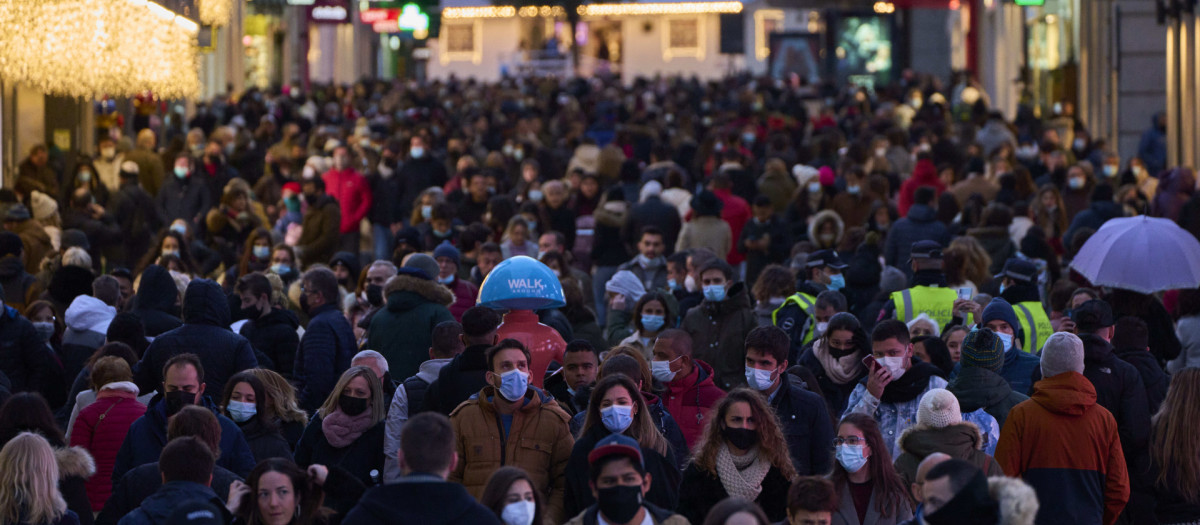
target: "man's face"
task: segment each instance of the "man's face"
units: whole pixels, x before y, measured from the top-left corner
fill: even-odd
[[[1015,333],[1013,327],[1003,320],[993,320],[986,323],[985,327],[992,330],[993,332],[1002,333],[1010,335],[1014,335]]]
[[[649,489],[651,478],[650,474],[640,475],[634,466],[632,458],[623,458],[608,462],[601,470],[599,475],[595,481],[591,483],[593,496],[598,498],[598,490],[620,486],[640,486],[643,496]]]
[[[788,525],[829,525],[832,523],[831,512],[827,511],[812,511],[800,510],[793,513],[789,511]]]
[[[933,513],[944,506],[953,498],[955,494],[950,485],[950,476],[945,476],[935,479],[927,479],[922,486],[923,491],[924,513],[928,515]]]
[[[577,390],[585,385],[589,385],[595,382],[598,370],[598,361],[595,353],[588,351],[577,351],[565,354],[564,359],[565,378],[567,385],[573,389]]]
[[[678,286],[683,286],[685,279],[686,281],[687,274],[686,265],[682,266],[676,263],[667,262],[668,279],[674,280]]]
[[[889,338],[889,339],[872,343],[872,353],[875,359],[881,359],[887,357],[905,357],[904,369],[908,369],[911,365],[912,348],[911,344],[902,344],[895,338]]]
[[[438,277],[443,279],[452,275],[457,272],[458,265],[451,257],[445,256],[436,258],[439,268],[439,273]]]
[[[718,269],[711,269],[704,272],[701,276],[701,280],[702,286],[710,286],[717,285],[729,287],[729,283],[725,278],[724,274]]]
[[[480,175],[476,175],[469,180],[468,186],[468,190],[472,197],[477,202],[481,202],[487,199],[488,195],[488,186],[487,177]]]
[[[539,251],[548,253],[551,252],[562,252],[561,247],[557,243],[556,237],[551,234],[544,234],[539,237],[538,246]]]
[[[348,283],[350,278],[350,271],[348,267],[342,264],[334,265],[332,269],[335,276],[339,283],[343,283],[344,282]]]
[[[815,308],[815,312],[816,322],[828,322],[830,318],[838,313],[836,309],[832,306],[827,306],[823,308],[819,307]]]
[[[196,368],[190,364],[180,364],[167,369],[164,379],[164,392],[173,392],[180,391],[196,394],[193,403],[198,402],[204,391],[204,385],[199,382]]]
[[[41,167],[45,166],[48,161],[48,151],[42,150],[34,154],[31,159],[36,166]]]
[[[661,235],[644,234],[639,243],[639,253],[649,259],[653,259],[659,257],[663,251],[663,240]]]
[[[770,354],[751,348],[746,348],[745,367],[761,370],[768,370],[772,372],[773,384],[779,380],[787,366],[787,361],[780,363]]]
[[[514,348],[510,348],[497,352],[493,357],[493,370],[487,373],[487,381],[499,389],[500,384],[500,376],[512,370],[520,370],[528,374],[528,360],[525,355],[521,350]]]
[[[134,292],[133,290],[132,281],[123,277],[116,277],[118,282],[121,295],[121,303],[123,304],[131,298]]]
[[[366,281],[368,285],[384,286],[389,278],[395,275],[387,266],[372,266],[368,271]]]
[[[265,296],[260,297],[256,297],[248,291],[239,293],[242,308],[245,309],[254,308],[262,312],[265,303],[269,309],[269,302]]]
[[[653,352],[652,361],[664,361],[669,363],[670,370],[678,373],[683,369],[686,359],[681,359],[673,346],[673,341],[662,338],[658,338],[655,342],[652,350]]]
[[[480,272],[481,276],[487,276],[492,270],[492,269],[500,263],[501,253],[481,252],[480,253],[477,259],[477,266]]]
[[[361,357],[356,359],[352,360],[351,367],[362,366],[370,368],[378,379],[383,380],[386,373],[379,365],[378,360],[368,357]]]

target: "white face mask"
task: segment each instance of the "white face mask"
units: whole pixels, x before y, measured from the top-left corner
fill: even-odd
[[[903,376],[906,371],[904,364],[907,357],[901,356],[889,357],[877,358],[876,362],[889,371],[893,381]]]
[[[535,503],[527,500],[523,500],[507,504],[502,510],[501,519],[505,525],[532,525],[536,509]]]
[[[816,330],[815,334],[817,335],[824,334],[828,326],[828,322],[817,322],[815,326],[815,330]]]
[[[770,388],[774,383],[773,374],[773,370],[764,370],[751,367],[745,367],[745,374],[749,387],[758,391],[764,391]]]
[[[694,278],[689,274],[685,279],[684,285],[686,290],[690,293],[693,293],[697,291],[697,284]]]
[[[1004,351],[1007,352],[1012,348],[1013,344],[1013,336],[1005,333],[995,332],[995,335],[1000,338],[1002,342]]]

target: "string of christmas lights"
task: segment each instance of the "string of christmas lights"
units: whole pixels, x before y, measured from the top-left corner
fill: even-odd
[[[198,0],[198,10],[201,23],[214,26],[223,26],[228,24],[232,16],[233,0]]]

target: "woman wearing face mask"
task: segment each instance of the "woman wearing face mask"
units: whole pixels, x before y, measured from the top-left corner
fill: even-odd
[[[70,446],[84,448],[92,455],[96,465],[96,473],[87,480],[85,487],[93,511],[100,511],[111,494],[113,486],[112,473],[118,452],[132,423],[146,412],[146,405],[138,400],[138,389],[132,382],[132,373],[128,362],[116,355],[100,358],[91,368],[90,381],[95,401],[79,412],[69,431]]]
[[[243,371],[234,375],[226,383],[221,402],[222,413],[238,424],[257,462],[270,458],[291,458],[293,452],[282,434],[278,420],[271,417],[265,408],[267,404],[267,396],[263,383],[250,371]]]
[[[831,317],[822,335],[806,348],[796,363],[812,372],[823,394],[829,413],[834,418],[844,412],[850,395],[856,386],[867,373],[866,367],[861,362],[869,347],[868,338],[858,319],[850,313],[842,312]]]
[[[430,187],[422,192],[414,204],[410,218],[409,226],[416,227],[422,224],[430,222],[432,218],[433,207],[438,204],[445,201],[444,194],[441,188],[435,187]]]
[[[525,471],[518,467],[506,466],[493,472],[486,485],[479,502],[493,511],[505,525],[528,525],[541,524],[543,520],[543,498],[540,491],[535,490],[533,481]]]
[[[381,481],[384,467],[384,423],[385,407],[379,380],[370,368],[358,366],[344,372],[336,385],[310,422],[296,447],[294,458],[297,464],[305,468],[314,463],[344,469],[366,486],[373,486]],[[327,501],[328,505],[343,515],[355,504],[356,500],[337,497],[331,494]]]
[[[1034,223],[1043,230],[1047,239],[1058,254],[1063,252],[1061,238],[1067,232],[1068,223],[1064,203],[1058,190],[1050,185],[1043,185],[1031,203],[1031,212],[1033,216]]]
[[[61,202],[68,202],[75,189],[85,187],[89,190],[96,203],[102,206],[107,206],[110,194],[108,189],[99,179],[95,166],[86,159],[76,165],[74,174],[70,178],[67,185],[63,189],[63,195],[51,195],[51,197],[59,197]]]
[[[271,244],[272,240],[270,232],[264,228],[255,228],[247,238],[239,263],[236,268],[231,268],[226,277],[226,283],[236,282],[237,278],[256,272],[264,272],[270,268],[271,260]]]
[[[271,252],[270,264],[267,270],[279,276],[285,287],[289,286],[298,279],[299,273],[293,248],[285,244],[280,243],[275,245]]]
[[[760,393],[739,387],[731,391],[713,408],[701,440],[695,448],[695,455],[683,474],[678,510],[692,523],[701,523],[714,505],[728,497],[735,496],[757,503],[773,523],[787,519],[787,495],[791,481],[798,476],[789,455],[787,444],[773,412]]]
[[[192,250],[183,233],[173,226],[162,231],[156,244],[156,248],[146,253],[140,262],[137,269],[134,273],[139,276],[145,268],[151,264],[160,264],[156,261],[164,255],[173,255],[177,257],[185,268],[185,273],[192,274],[198,266],[193,258]]]
[[[24,309],[24,316],[31,321],[37,334],[39,341],[47,344],[58,353],[62,343],[62,337],[65,327],[59,320],[55,313],[53,304],[45,300],[37,300]]]
[[[823,210],[815,215],[809,224],[808,235],[809,240],[816,246],[813,251],[824,249],[836,249],[843,236],[845,227],[841,218],[831,210]]]
[[[645,357],[650,360],[655,340],[662,331],[676,326],[675,302],[664,293],[655,292],[644,295],[635,305],[632,318],[633,332],[618,344],[640,346]]]
[[[842,418],[834,443],[836,463],[830,476],[840,496],[840,506],[832,517],[832,525],[894,525],[912,518],[908,492],[901,479],[894,469],[890,455],[875,421],[870,415],[855,413]]]
[[[651,490],[646,494],[646,501],[663,508],[675,508],[678,501],[680,476],[671,448],[667,441],[657,429],[645,400],[634,382],[623,374],[615,374],[601,379],[592,390],[582,430],[573,447],[571,457],[566,469],[566,486],[564,498],[564,515],[575,516],[596,502],[588,485],[588,455],[600,440],[613,433],[620,433],[639,441],[646,469],[652,476]]]

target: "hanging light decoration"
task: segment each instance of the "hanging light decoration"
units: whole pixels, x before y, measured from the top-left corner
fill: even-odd
[[[198,5],[199,18],[202,24],[216,26],[223,26],[228,24],[231,18],[233,6],[233,0],[199,0]]]
[[[47,93],[78,97],[89,97],[101,95],[127,96],[150,91],[163,98],[181,98],[199,94],[198,61],[196,41],[199,25],[153,2],[146,0],[111,0],[100,2],[85,0],[0,0],[0,80],[23,83]]]

